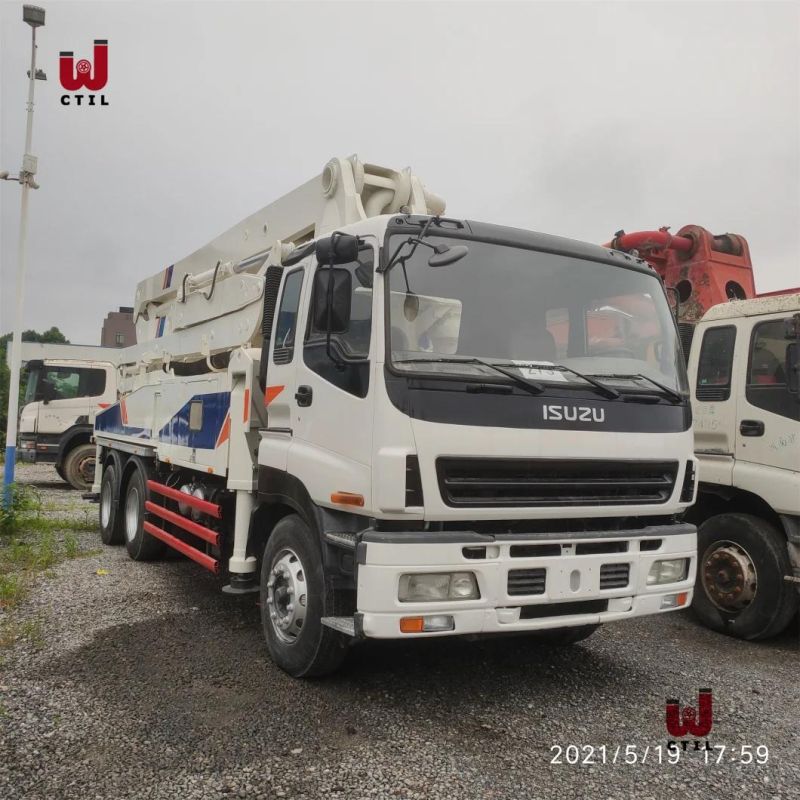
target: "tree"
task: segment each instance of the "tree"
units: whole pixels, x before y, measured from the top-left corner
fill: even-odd
[[[10,373],[7,363],[7,354],[12,337],[11,332],[0,336],[0,437],[5,448],[5,436],[9,398]],[[58,328],[54,326],[42,333],[32,330],[27,330],[22,333],[22,342],[58,343],[69,344],[70,342]],[[26,380],[26,374],[23,370],[20,383],[20,405],[25,392]]]

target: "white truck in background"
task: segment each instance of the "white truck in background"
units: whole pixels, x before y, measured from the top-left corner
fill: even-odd
[[[444,205],[413,173],[362,163],[355,156],[330,160],[322,174],[236,225],[193,254],[138,284],[135,306],[138,345],[119,351],[120,400],[96,416],[97,467],[93,492],[99,502],[101,537],[106,544],[124,543],[133,560],[155,559],[169,546],[223,578],[227,594],[259,593],[263,628],[272,659],[294,677],[326,674],[339,666],[350,644],[365,639],[537,632],[563,644],[581,640],[603,623],[685,608],[691,602],[696,570],[696,528],[681,519],[696,493],[689,390],[677,330],[659,277],[640,259],[602,247],[519,229],[443,216]]]
[[[31,463],[53,463],[59,476],[74,488],[85,491],[91,487],[94,479],[95,449],[92,439],[95,413],[117,402],[116,363],[119,351],[115,349],[81,345],[22,342],[22,357],[27,376],[26,390],[20,413],[17,454],[21,461]]]
[[[698,526],[698,573],[693,608],[704,624],[715,630],[746,639],[764,639],[781,633],[791,622],[800,607],[800,395],[797,391],[800,365],[800,293],[794,292],[721,303],[708,309],[694,331],[688,364],[693,394],[695,449],[699,462],[699,490],[696,504],[686,517]]]

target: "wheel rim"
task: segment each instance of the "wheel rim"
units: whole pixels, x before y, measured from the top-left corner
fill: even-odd
[[[125,530],[128,541],[132,542],[137,535],[139,524],[139,492],[138,487],[132,486],[127,494],[125,510]]]
[[[273,560],[267,585],[267,601],[270,623],[277,637],[287,644],[294,644],[300,635],[306,617],[308,597],[308,591],[305,568],[297,555],[293,550],[287,548],[280,551]]]
[[[88,486],[93,482],[95,469],[95,454],[90,454],[79,459],[76,465],[76,470],[79,480]]]
[[[747,551],[739,544],[729,541],[719,541],[706,551],[702,566],[701,577],[704,590],[709,599],[717,608],[728,613],[740,613],[753,602],[757,591],[757,572],[753,560]]]
[[[100,514],[101,524],[103,528],[107,528],[110,522],[112,502],[112,488],[111,481],[106,481],[103,485],[101,492],[101,497]]]

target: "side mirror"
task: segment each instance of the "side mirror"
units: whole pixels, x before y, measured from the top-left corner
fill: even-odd
[[[469,250],[466,246],[460,245],[456,245],[450,246],[442,244],[434,246],[434,253],[428,260],[429,267],[440,267],[449,265],[462,259],[468,254]]]
[[[313,322],[315,330],[333,333],[342,333],[348,330],[350,321],[352,290],[352,278],[349,270],[341,268],[333,268],[319,267],[315,273],[313,291]]]
[[[787,388],[790,393],[797,395],[800,391],[800,342],[796,341],[788,344],[786,349],[785,364],[785,371],[787,383]]]
[[[317,260],[320,265],[341,264],[351,263],[358,260],[359,248],[359,241],[357,236],[341,234],[318,240],[315,245],[315,251]]]

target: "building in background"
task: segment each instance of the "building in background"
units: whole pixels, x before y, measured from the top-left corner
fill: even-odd
[[[101,339],[101,346],[108,347],[127,347],[136,343],[136,334],[133,319],[133,307],[119,307],[118,311],[109,312],[102,326]]]

